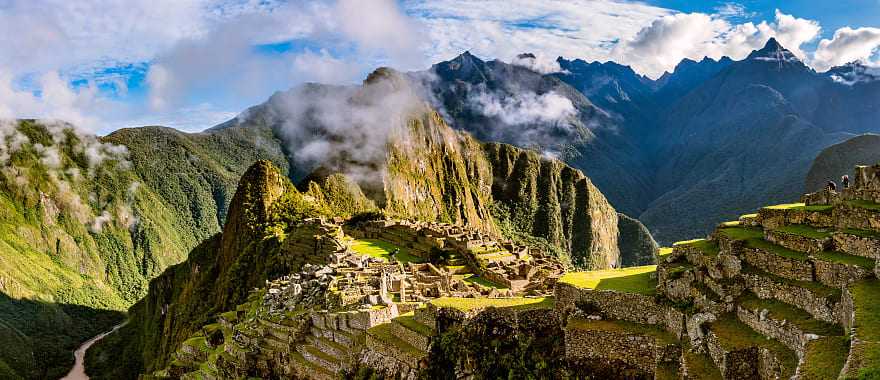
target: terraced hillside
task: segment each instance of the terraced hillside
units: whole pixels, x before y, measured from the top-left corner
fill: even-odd
[[[437,262],[438,272],[419,278],[420,265],[401,252],[426,254],[421,245],[399,246],[392,242],[399,233],[374,230],[389,256],[371,255],[401,263],[388,267],[378,262],[351,271],[351,264],[320,265],[277,280],[251,294],[248,300],[231,311],[220,313],[177,348],[168,367],[150,374],[147,378],[226,378],[237,377],[330,379],[342,375],[353,379],[377,376],[452,379],[466,373],[476,377],[716,379],[799,379],[874,378],[880,374],[880,281],[877,277],[880,239],[880,166],[857,168],[855,186],[840,193],[826,192],[805,195],[803,203],[771,206],[719,226],[708,238],[681,242],[663,250],[659,265],[587,272],[572,272],[529,281],[546,287],[508,292],[499,287],[462,295],[452,286],[439,285],[437,294],[426,283],[444,284],[443,274],[460,263]],[[379,276],[377,292],[326,298],[306,284],[318,283],[331,294],[346,294],[344,279]],[[398,267],[412,270],[412,277],[394,275]],[[427,232],[419,241],[430,242],[435,233]],[[346,252],[343,237],[337,252]],[[427,255],[421,263],[437,260]]]

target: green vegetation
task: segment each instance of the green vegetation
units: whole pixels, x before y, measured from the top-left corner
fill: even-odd
[[[603,290],[610,290],[635,293],[649,295],[655,294],[657,282],[656,275],[656,265],[617,269],[581,272],[571,272],[567,273],[560,278],[558,282],[569,284],[581,288]]]
[[[692,377],[697,379],[714,380],[721,380],[723,379],[717,367],[710,357],[706,354],[698,354],[685,349],[684,356],[688,374]]]
[[[405,353],[417,358],[425,356],[424,352],[393,335],[391,323],[383,323],[367,330],[368,334],[376,338],[389,345],[396,347]]]
[[[798,281],[792,280],[775,275],[771,273],[765,272],[757,268],[744,264],[742,267],[742,273],[761,276],[769,279],[774,282],[794,287],[804,288],[808,290],[818,297],[825,297],[829,298],[833,301],[839,300],[841,295],[841,290],[836,288],[825,286],[820,283],[811,281]]]
[[[837,379],[846,361],[849,350],[850,343],[848,337],[840,336],[833,336],[831,337],[824,337],[811,341],[807,344],[804,362],[802,369],[801,379],[810,380]]]
[[[750,292],[749,294],[739,299],[739,303],[746,309],[759,311],[767,309],[770,318],[778,320],[785,320],[795,325],[804,332],[811,333],[822,336],[841,336],[844,332],[842,328],[838,325],[818,320],[808,313],[800,309],[774,299],[761,299]]]
[[[811,226],[805,225],[799,225],[791,224],[793,225],[788,225],[777,228],[777,232],[778,231],[790,234],[797,235],[809,238],[816,239],[825,239],[830,237],[833,232],[825,229],[819,229]]]
[[[867,230],[853,229],[844,229],[842,232],[864,238],[876,239],[880,239],[880,232],[871,231]]]
[[[854,302],[855,314],[854,326],[858,338],[867,341],[880,342],[880,302],[876,302],[880,299],[880,280],[874,279],[857,282],[849,287]]]
[[[688,246],[692,246],[700,250],[705,254],[709,256],[717,256],[719,252],[719,248],[716,242],[705,239],[696,239],[692,240],[678,242],[673,245],[675,246],[680,246],[684,245]]]
[[[868,201],[860,200],[850,200],[845,203],[853,207],[865,209],[873,211],[880,211],[880,203],[876,203]]]
[[[679,342],[672,334],[655,326],[619,320],[592,320],[577,318],[570,318],[568,322],[567,328],[591,331],[603,331],[627,334],[647,336],[654,338],[659,344],[675,344]]]
[[[723,228],[719,230],[721,234],[733,240],[742,240],[759,239],[763,239],[763,232],[760,228],[744,227],[731,227],[729,228]]]
[[[771,351],[781,363],[784,369],[783,374],[785,374],[784,378],[789,378],[793,374],[798,362],[797,355],[781,343],[773,339],[769,339],[737,320],[736,316],[732,313],[724,316],[710,324],[710,329],[719,339],[721,344],[724,349],[732,351],[753,347],[764,347]]]
[[[554,307],[555,301],[552,297],[522,298],[470,298],[442,297],[430,301],[431,304],[441,308],[451,308],[466,312],[490,307],[501,308],[512,308],[517,310],[548,309]]]
[[[430,336],[434,335],[434,331],[430,327],[423,324],[415,320],[413,312],[409,312],[398,317],[393,320],[398,323],[399,323],[409,329],[423,336]]]
[[[830,205],[814,205],[808,206],[803,203],[793,203],[791,204],[784,204],[772,206],[765,207],[766,209],[777,210],[795,210],[800,211],[823,212],[830,212],[834,207]]]
[[[395,260],[402,263],[422,263],[424,260],[417,256],[408,253],[406,249],[384,241],[376,239],[359,239],[353,241],[351,249],[357,253],[381,259],[387,261]],[[397,250],[396,254],[393,253]]]
[[[820,260],[839,264],[854,265],[870,271],[874,270],[875,261],[866,257],[851,255],[839,252],[827,251],[813,254],[812,256]]]
[[[504,289],[508,289],[504,285],[497,284],[479,276],[472,274],[468,275],[464,275],[463,281],[489,288]]]
[[[791,259],[802,261],[806,261],[810,257],[806,253],[789,249],[769,242],[762,239],[753,238],[748,240],[746,246],[753,248],[760,249],[775,255]]]
[[[660,247],[658,251],[658,258],[660,258],[665,257],[673,253],[673,248],[671,247]]]

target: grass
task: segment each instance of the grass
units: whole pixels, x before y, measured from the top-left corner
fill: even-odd
[[[814,205],[808,206],[803,203],[791,203],[765,207],[766,209],[777,210],[797,210],[801,211],[822,212],[826,212],[831,210],[834,207],[830,205]]]
[[[434,331],[430,327],[423,324],[415,320],[413,311],[408,313],[404,314],[399,317],[394,319],[394,321],[415,332],[423,336],[434,336]]]
[[[747,309],[760,311],[765,309],[768,311],[770,318],[778,320],[785,320],[795,325],[805,332],[823,336],[840,336],[844,334],[843,330],[840,326],[815,319],[812,315],[800,309],[777,300],[769,299],[764,300],[759,298],[755,295],[750,293],[739,300],[740,304]]]
[[[552,297],[524,298],[470,298],[448,297],[440,297],[429,302],[440,308],[451,308],[466,312],[490,307],[503,308],[514,308],[518,310],[525,310],[551,308],[555,307],[555,301]]]
[[[619,320],[591,320],[579,318],[571,318],[568,322],[567,328],[591,331],[604,331],[647,336],[654,337],[660,344],[672,344],[677,343],[677,339],[672,335],[666,331],[652,325],[648,325]]]
[[[781,343],[773,339],[769,339],[749,327],[741,322],[731,313],[710,324],[710,330],[718,336],[722,346],[725,350],[732,351],[752,347],[764,347],[771,351],[780,361],[783,365],[786,373],[792,374],[797,364],[798,360],[796,354]]]
[[[852,295],[854,303],[855,315],[854,328],[859,339],[867,341],[880,341],[880,301],[880,280],[874,279],[859,282],[850,286],[850,291]]]
[[[845,363],[849,350],[849,338],[841,336],[825,337],[811,341],[807,344],[804,363],[801,367],[802,371],[801,380],[837,379]]]
[[[645,266],[605,270],[582,272],[570,272],[562,276],[558,282],[569,284],[579,288],[603,290],[611,290],[634,293],[649,295],[655,294],[657,282],[655,274],[656,272],[656,265]]]
[[[351,249],[358,254],[366,255],[388,261],[392,261],[392,252],[399,250],[397,254],[394,255],[393,259],[402,263],[420,263],[425,261],[421,258],[409,253],[405,249],[384,241],[376,239],[355,239],[351,245]]]
[[[846,202],[849,206],[866,209],[874,211],[880,211],[880,203],[876,203],[868,201],[860,200],[851,200]]]
[[[394,336],[391,323],[384,323],[371,328],[367,332],[374,337],[389,345],[395,346],[402,351],[414,357],[419,358],[425,356],[424,352],[404,341]]]
[[[740,219],[751,219],[759,217],[757,213],[752,213],[750,214],[745,214],[740,216]]]
[[[831,298],[834,301],[838,300],[841,295],[840,289],[829,287],[816,282],[808,281],[796,281],[781,277],[744,264],[741,271],[745,274],[757,275],[768,278],[772,281],[790,286],[803,288],[809,290],[815,295],[819,297]]]
[[[777,232],[778,231],[786,233],[805,237],[815,239],[825,239],[831,236],[832,232],[827,230],[822,229],[818,229],[810,226],[793,224],[777,228]]]
[[[853,229],[845,229],[841,232],[863,238],[876,239],[880,239],[880,233],[873,231],[863,230],[857,229]]]
[[[673,248],[671,247],[660,247],[658,251],[658,257],[661,258],[665,257],[669,255],[673,252]]]
[[[674,280],[679,279],[687,271],[693,268],[692,264],[685,262],[673,264],[667,267],[667,273],[669,279]]]
[[[722,222],[721,225],[723,227],[738,227],[742,225],[742,222],[740,221],[729,221],[725,222]]]
[[[814,257],[821,260],[839,264],[852,265],[858,266],[870,271],[874,269],[875,261],[871,259],[864,257],[846,254],[845,253],[830,251],[821,252],[813,254]]]
[[[728,228],[723,228],[719,230],[721,234],[733,240],[746,240],[758,238],[763,239],[763,231],[758,228],[734,227]]]
[[[762,239],[753,238],[747,240],[746,245],[749,247],[763,250],[778,256],[801,261],[806,261],[809,257],[807,253],[793,250],[774,244]]]
[[[676,246],[685,245],[694,247],[700,250],[705,254],[709,256],[717,256],[719,252],[719,248],[715,242],[705,239],[696,239],[688,241],[678,242],[674,244]]]
[[[476,284],[488,288],[503,289],[507,289],[507,287],[490,281],[486,279],[476,275],[471,274],[464,276],[463,281],[473,284]]]
[[[706,354],[700,354],[689,351],[684,351],[684,356],[688,374],[693,378],[698,379],[715,380],[719,380],[723,379],[717,367],[710,357]]]

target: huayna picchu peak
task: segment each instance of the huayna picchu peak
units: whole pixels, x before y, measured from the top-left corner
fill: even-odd
[[[702,2],[619,0],[452,1],[432,0],[114,1],[0,0],[0,54],[0,380],[300,380],[669,379],[880,380],[880,46],[880,2],[859,0],[786,3],[722,1]]]

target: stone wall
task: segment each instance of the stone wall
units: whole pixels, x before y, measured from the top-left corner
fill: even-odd
[[[663,305],[657,302],[653,296],[629,293],[610,291],[583,289],[564,283],[556,283],[556,308],[563,317],[574,311],[578,310],[578,304],[590,304],[601,310],[605,318],[623,320],[643,324],[656,325],[660,326],[678,338],[682,337],[685,332],[685,315],[670,305]]]
[[[835,232],[832,236],[834,246],[836,250],[853,255],[867,257],[873,259],[880,259],[880,239],[874,239],[841,232]]]
[[[780,256],[762,249],[752,248],[743,248],[742,252],[742,256],[747,263],[766,272],[771,273],[789,279],[799,281],[813,281],[813,268],[810,262],[806,260],[802,260]]]
[[[810,225],[816,227],[831,227],[835,226],[835,218],[831,212],[810,211],[806,210],[762,208],[758,213],[758,219],[763,227],[769,229],[773,229],[791,224],[801,224]]]
[[[737,316],[739,320],[761,334],[776,339],[797,353],[799,358],[803,358],[807,342],[815,337],[804,332],[792,323],[788,323],[784,320],[776,320],[768,317],[759,309],[752,310],[744,307],[741,305],[737,307]]]
[[[744,273],[743,276],[746,286],[761,299],[775,299],[798,307],[806,311],[816,318],[831,323],[835,323],[841,320],[841,316],[843,312],[839,298],[831,296],[826,297],[815,294],[808,289],[782,282],[775,281],[770,278],[759,275]]]
[[[836,263],[819,260],[813,260],[816,281],[828,286],[839,288],[844,288],[854,282],[867,278],[873,274],[872,270],[868,270],[859,266]]]
[[[876,231],[880,231],[880,211],[853,206],[846,203],[839,203],[834,209],[834,216],[837,221],[837,227],[843,229],[850,228],[855,229]]]
[[[666,344],[654,337],[625,331],[588,330],[569,327],[565,328],[565,348],[566,358],[570,360],[591,359],[619,360],[649,373],[655,373],[658,364],[668,362],[679,362],[681,355],[681,347],[676,344]]]
[[[819,239],[793,234],[787,233],[777,230],[768,229],[764,231],[766,240],[770,242],[792,250],[808,253],[814,253],[823,252],[831,247],[831,237]]]

